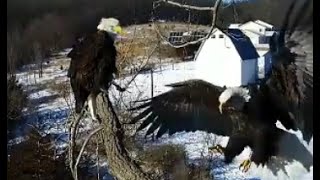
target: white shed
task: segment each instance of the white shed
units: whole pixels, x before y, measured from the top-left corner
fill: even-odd
[[[273,26],[267,23],[260,20],[255,20],[257,21],[250,21],[243,24],[238,27],[251,39],[251,40],[254,45],[261,45],[265,44],[267,49],[268,47],[269,39],[273,34]]]
[[[196,78],[200,78],[219,86],[226,86],[228,87],[246,85],[251,83],[255,83],[258,77],[257,72],[257,60],[259,56],[255,48],[249,38],[238,29],[228,29],[224,31],[224,32],[218,29],[215,29],[209,38],[202,43],[197,53],[195,58],[196,64]]]

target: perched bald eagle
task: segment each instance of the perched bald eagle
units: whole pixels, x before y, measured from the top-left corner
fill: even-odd
[[[73,49],[68,53],[67,57],[71,58],[68,74],[76,102],[75,109],[76,113],[80,113],[86,101],[88,100],[88,104],[90,111],[91,117],[95,120],[99,119],[96,113],[96,96],[102,91],[107,92],[111,84],[115,85],[117,89],[123,91],[121,87],[113,82],[114,74],[117,74],[116,60],[117,54],[116,48],[114,44],[114,39],[116,34],[107,31],[108,27],[104,23],[104,21],[101,21],[97,28],[99,30],[96,32],[88,35],[82,39],[77,41],[73,47]]]
[[[285,19],[285,23],[281,30],[279,35],[274,36],[270,44],[274,63],[270,77],[258,86],[249,86],[248,89],[243,87],[225,88],[215,86],[205,81],[199,80],[191,80],[167,85],[173,88],[169,91],[147,100],[143,100],[144,104],[140,105],[131,109],[132,111],[137,110],[143,110],[139,114],[132,119],[131,123],[136,123],[142,119],[142,123],[136,131],[140,131],[148,127],[146,135],[156,132],[156,138],[160,137],[167,132],[171,135],[177,132],[184,131],[192,131],[201,130],[212,133],[225,136],[231,136],[225,149],[219,145],[209,149],[217,150],[225,155],[225,162],[229,163],[248,146],[252,149],[252,154],[249,160],[244,161],[240,166],[247,171],[252,161],[258,165],[267,163],[271,156],[275,156],[279,154],[281,143],[291,134],[286,131],[277,128],[275,123],[279,120],[284,125],[286,129],[300,130],[304,133],[304,137],[308,142],[313,133],[312,124],[313,118],[312,114],[313,108],[313,43],[313,29],[305,28],[298,31],[295,29],[296,21],[290,29],[288,26],[289,16],[294,6],[294,1],[291,5]],[[304,11],[305,5],[300,10]],[[305,166],[307,170],[310,167]]]

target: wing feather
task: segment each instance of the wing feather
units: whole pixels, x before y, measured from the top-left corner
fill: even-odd
[[[311,139],[313,132],[313,116],[309,113],[313,113],[313,26],[312,22],[305,23],[301,21],[309,15],[313,17],[313,10],[308,9],[314,1],[305,1],[304,4],[299,7],[297,15],[293,21],[291,27],[289,27],[289,18],[296,2],[297,1],[293,1],[286,15],[285,21],[278,37],[271,41],[270,46],[274,63],[271,76],[267,83],[271,89],[281,96],[291,109],[295,116],[295,120],[299,129],[302,130],[305,140],[309,141]]]
[[[168,130],[168,128],[165,123],[163,124],[162,124],[158,131],[156,135],[156,138],[158,138],[165,134]]]
[[[138,128],[137,131],[139,131],[145,128],[149,125],[155,121],[156,115],[153,113],[151,113],[142,123]]]
[[[192,80],[172,84],[170,85],[174,88],[165,93],[159,95],[151,99],[150,101],[131,109],[132,110],[142,110],[143,108],[147,108],[132,119],[131,123],[135,123],[141,119],[143,123],[139,126],[138,131],[142,130],[151,124],[148,129],[146,135],[148,135],[154,132],[158,129],[157,138],[168,132],[171,135],[177,132],[186,131],[194,131],[199,130],[226,135],[230,134],[232,130],[232,122],[229,116],[226,114],[221,115],[218,109],[219,102],[218,98],[224,88],[214,86],[211,84],[201,80]],[[147,116],[150,110],[152,115]]]
[[[152,111],[152,107],[149,107],[146,109],[137,116],[132,119],[130,123],[130,124],[134,124],[136,123],[141,119],[149,115]],[[138,107],[130,110],[136,110],[140,107],[141,109],[141,106]],[[150,103],[146,103],[148,107],[150,104]]]

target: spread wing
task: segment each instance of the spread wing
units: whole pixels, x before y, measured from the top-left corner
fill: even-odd
[[[218,98],[223,90],[223,88],[218,87],[201,80],[191,80],[168,85],[174,89],[148,100],[143,104],[130,110],[144,110],[134,117],[131,123],[135,123],[142,119],[144,119],[139,127],[137,131],[139,131],[149,126],[146,135],[153,133],[158,129],[156,136],[157,138],[168,132],[170,135],[182,131],[192,131],[201,130],[222,135],[227,135],[231,133],[232,127],[232,122],[228,114],[220,114],[218,109],[219,103]]]
[[[294,8],[295,1],[294,0],[286,15],[285,21],[281,30],[278,36],[274,36],[270,43],[270,49],[272,54],[273,62],[272,74],[267,81],[267,84],[274,93],[279,95],[280,98],[288,105],[295,117],[297,127],[302,131],[305,140],[309,141],[311,139],[313,132],[313,24],[312,20],[313,12],[313,1],[305,1],[298,11],[297,15],[291,24],[291,28],[289,25],[289,18]],[[311,22],[302,22],[311,18]]]

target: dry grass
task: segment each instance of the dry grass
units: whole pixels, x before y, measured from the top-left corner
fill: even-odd
[[[173,180],[199,180],[197,179],[206,180],[212,179],[210,174],[210,170],[207,166],[199,165],[201,166],[190,165],[187,163],[187,159],[185,151],[181,146],[175,145],[163,145],[159,147],[153,147],[143,151],[138,154],[139,163],[140,161],[142,168],[155,178],[161,178]]]
[[[11,77],[7,79],[7,121],[9,130],[14,127],[18,120],[20,120],[22,115],[22,110],[28,105],[28,101],[27,96],[23,90],[21,85],[19,85],[17,81],[15,76],[11,76]]]
[[[71,90],[72,92],[71,87],[69,81],[59,81],[61,82],[54,81],[50,81],[46,83],[45,86],[47,89],[52,91],[58,94],[62,97],[65,98],[69,96],[70,96]]]
[[[148,62],[151,63],[160,63],[161,59],[170,58],[178,58],[182,57],[181,49],[176,49],[168,45],[164,44],[162,40],[156,32],[155,28],[157,28],[163,36],[167,37],[170,31],[177,31],[200,30],[207,30],[209,27],[204,26],[179,23],[171,22],[166,23],[162,23],[158,25],[154,26],[151,24],[147,24],[135,25],[125,28],[126,33],[125,37],[129,39],[116,43],[118,54],[117,66],[121,75],[122,73],[123,75],[125,67],[134,66],[140,63],[141,64],[146,57],[150,55],[154,48],[157,47],[153,55],[155,57],[159,60],[156,62]]]
[[[66,162],[67,161],[65,152],[57,157],[55,151],[54,147],[53,140],[50,135],[42,136],[39,134],[37,130],[32,130],[28,135],[28,140],[17,145],[14,145],[8,148],[7,171],[7,180],[31,180],[35,179],[42,180],[73,180],[70,170]],[[83,166],[78,168],[79,180],[92,180],[97,179],[96,176],[88,173],[88,167]],[[83,164],[88,164],[89,159],[88,157],[83,159]]]
[[[56,158],[54,150],[52,147],[52,141],[49,136],[43,137],[36,132],[38,131],[33,131],[28,135],[30,139],[17,145],[13,145],[12,147],[9,147],[8,154],[9,154],[7,164],[7,180],[23,180],[40,179],[44,180],[65,179],[72,179],[68,170],[65,164],[65,160],[63,155]]]

